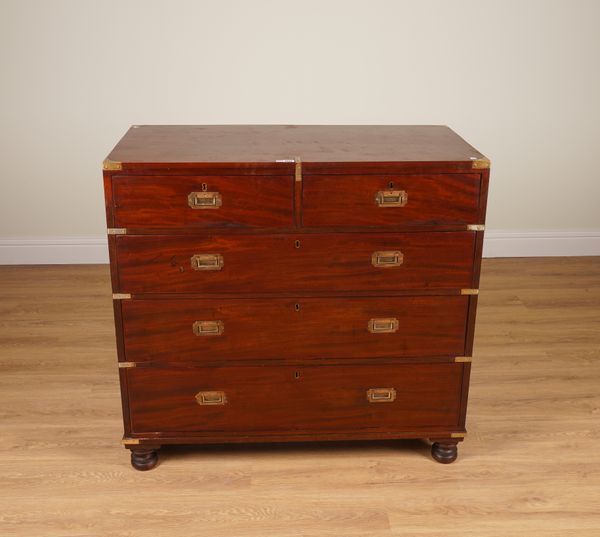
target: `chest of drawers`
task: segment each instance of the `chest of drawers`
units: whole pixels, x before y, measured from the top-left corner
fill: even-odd
[[[161,445],[245,442],[422,438],[432,441],[432,456],[441,463],[453,462],[464,433],[490,161],[445,126],[133,126],[104,161],[104,181],[119,370],[124,422],[124,446],[131,450],[132,465],[141,471],[155,467]]]

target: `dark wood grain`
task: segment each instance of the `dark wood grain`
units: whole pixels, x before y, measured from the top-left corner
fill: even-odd
[[[362,440],[428,439],[448,437],[458,429],[454,426],[427,427],[415,426],[401,430],[385,429],[357,429],[352,427],[330,431],[317,430],[309,431],[290,430],[277,432],[253,431],[155,431],[138,433],[131,433],[132,437],[139,441],[140,446],[154,446],[157,442],[162,445],[185,444],[214,444],[237,443],[290,442],[306,442],[337,441],[350,442]]]
[[[480,219],[480,174],[410,175],[388,174],[367,176],[361,175],[331,175],[306,176],[303,183],[302,224],[308,227],[323,227],[332,226],[341,227],[364,226],[371,227],[395,225],[415,225],[472,224],[478,223]],[[375,200],[377,191],[399,190],[407,192],[408,200],[404,207],[379,207]]]
[[[225,364],[228,360],[300,358],[369,358],[403,356],[462,356],[465,351],[465,336],[468,296],[428,297],[421,297],[328,299],[322,298],[287,299],[155,300],[124,300],[123,307],[126,361],[201,361],[220,358]],[[191,327],[195,321],[218,321],[223,321],[225,331],[219,336],[196,336]],[[397,318],[400,328],[395,333],[372,333],[367,329],[371,318]]]
[[[424,233],[387,234],[383,233],[302,235],[289,234],[245,237],[237,235],[171,236],[117,236],[117,259],[121,292],[142,293],[169,292],[173,293],[224,292],[231,293],[301,291],[327,292],[344,290],[369,291],[412,289],[445,289],[469,287],[471,283],[475,234],[471,232]],[[196,271],[191,268],[190,260],[193,254],[222,254],[225,266],[220,271]],[[405,257],[401,266],[381,269],[372,265],[371,258],[374,251],[401,251]]]
[[[107,158],[123,163],[123,169],[201,167],[222,164],[247,168],[262,164],[284,166],[279,160],[292,160],[299,155],[309,171],[316,172],[320,164],[347,163],[362,165],[366,163],[418,163],[425,167],[432,165],[459,163],[464,170],[472,167],[472,160],[484,156],[446,126],[293,125],[143,125],[130,128]]]
[[[131,128],[108,157],[120,165],[104,172],[107,227],[127,228],[127,235],[109,236],[113,293],[131,293],[132,299],[114,300],[119,362],[133,361],[137,367],[120,369],[125,435],[133,437],[132,464],[140,470],[155,466],[160,444],[378,438],[431,438],[433,458],[446,463],[456,459],[457,434],[465,431],[470,363],[454,363],[454,356],[471,355],[477,298],[461,296],[460,288],[478,288],[483,232],[468,231],[467,225],[485,223],[489,170],[474,168],[474,160],[484,157],[447,127],[437,126],[142,126]],[[224,201],[219,209],[193,209],[188,206],[189,192],[218,191]],[[224,269],[212,272],[191,270],[190,257],[204,252],[223,255]],[[409,202],[402,208],[379,208],[374,201],[378,190],[406,190]],[[194,320],[223,320],[225,329],[221,336],[195,336],[191,330]],[[226,390],[229,402],[222,406],[199,406],[193,396],[200,390]],[[403,264],[385,269],[373,267],[371,257],[374,251],[401,251]],[[399,331],[389,334],[371,334],[366,327],[370,318],[398,318]],[[393,403],[367,403],[366,390],[371,387],[395,387],[398,395]],[[295,181],[295,158],[302,159],[301,181]]]
[[[462,364],[443,364],[409,365],[288,367],[290,366],[180,369],[172,368],[136,368],[128,370],[133,432],[140,433],[151,431],[262,431],[266,432],[331,431],[351,428],[356,431],[385,429],[402,431],[414,426],[455,427],[458,420]],[[204,391],[225,391],[227,403],[222,405],[199,406],[194,398],[197,392]],[[395,388],[396,401],[388,403],[369,403],[366,396],[368,388]]]
[[[228,176],[118,176],[113,179],[114,219],[114,227],[161,227],[165,228],[258,227],[292,227],[294,222],[294,182],[292,176],[249,176],[244,178]],[[201,192],[203,188],[210,192],[218,192],[222,199],[222,206],[216,209],[193,209],[188,204],[188,195],[192,192]]]

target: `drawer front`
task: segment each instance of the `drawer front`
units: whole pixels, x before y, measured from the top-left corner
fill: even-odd
[[[128,293],[242,293],[315,291],[324,292],[347,291],[385,291],[415,289],[447,289],[471,287],[475,244],[475,232],[429,232],[423,233],[304,234],[239,236],[121,236],[116,238],[120,291]]]
[[[404,297],[266,299],[233,299],[123,300],[122,309],[126,360],[131,361],[218,361],[253,359],[308,358],[363,358],[411,356],[464,356],[468,301],[467,296],[420,296]]]
[[[297,431],[383,430],[390,431],[404,431],[416,428],[456,427],[458,423],[463,365],[450,363],[416,365],[330,366],[302,366],[195,368],[135,368],[126,370],[132,433],[156,432]]]
[[[294,185],[292,176],[169,176],[163,177],[149,176],[137,177],[117,176],[113,181],[115,227],[146,228],[184,228],[239,227],[289,227],[293,225],[293,213]]]
[[[309,227],[360,227],[406,225],[433,225],[474,224],[479,222],[480,174],[447,174],[443,175],[386,175],[348,176],[344,175],[326,176],[305,176],[303,183],[303,225]]]

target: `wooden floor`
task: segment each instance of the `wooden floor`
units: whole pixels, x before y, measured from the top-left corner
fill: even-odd
[[[600,447],[600,363],[600,258],[484,260],[466,441],[460,445],[458,462],[445,467],[430,460],[425,443],[407,442],[163,449],[160,467],[144,474],[129,467],[128,453],[118,444],[122,434],[108,269],[98,266],[0,267],[0,536],[150,536],[154,537],[211,536],[416,536],[579,537],[600,535]]]

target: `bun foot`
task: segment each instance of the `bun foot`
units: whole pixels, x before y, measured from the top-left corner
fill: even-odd
[[[158,459],[158,453],[156,449],[131,449],[131,463],[133,467],[137,470],[141,471],[145,471],[153,469],[157,465]]]
[[[457,442],[434,442],[431,449],[432,457],[440,463],[447,464],[451,463],[455,461],[457,457]]]

